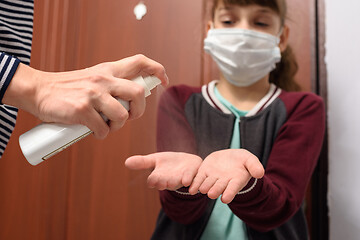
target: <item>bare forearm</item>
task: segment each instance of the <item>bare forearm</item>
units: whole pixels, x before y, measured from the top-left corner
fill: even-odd
[[[38,77],[39,71],[28,66],[20,63],[13,78],[12,79],[4,95],[2,102],[5,104],[11,105],[29,112],[33,114],[33,115],[37,115],[35,110],[33,106],[36,94],[36,90],[38,82]]]

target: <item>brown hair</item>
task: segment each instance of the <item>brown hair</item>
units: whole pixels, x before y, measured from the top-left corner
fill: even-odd
[[[289,45],[282,54],[281,62],[278,63],[276,69],[271,72],[269,80],[270,82],[287,91],[298,91],[302,88],[296,82],[294,78],[298,70],[298,65],[294,54],[292,49]],[[285,0],[212,0],[213,4],[211,14],[211,15],[214,20],[215,11],[218,4],[222,2],[226,5],[239,5],[243,6],[255,4],[271,8],[273,10],[280,16],[282,26],[284,26],[287,12],[287,8]]]

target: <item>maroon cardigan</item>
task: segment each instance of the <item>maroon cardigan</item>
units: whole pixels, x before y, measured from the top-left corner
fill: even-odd
[[[234,214],[246,223],[249,239],[299,239],[303,240],[308,238],[307,226],[303,212],[302,205],[306,189],[316,164],[322,146],[325,127],[325,117],[324,104],[321,98],[311,93],[281,91],[280,95],[268,106],[252,117],[242,117],[240,124],[240,135],[242,147],[248,150],[257,156],[265,168],[265,176],[257,182],[254,188],[246,194],[239,195],[228,205]],[[182,85],[168,89],[161,99],[159,107],[157,135],[158,151],[180,151],[196,154],[204,158],[212,152],[229,148],[232,134],[235,117],[231,114],[224,113],[215,107],[211,105],[211,95],[205,97],[200,88],[193,88]],[[162,207],[154,234],[152,239],[199,239],[207,223],[214,205],[214,201],[201,194],[190,196],[171,191],[160,191],[160,196]],[[255,180],[251,180],[244,190],[253,185]],[[187,191],[184,187],[181,191]]]

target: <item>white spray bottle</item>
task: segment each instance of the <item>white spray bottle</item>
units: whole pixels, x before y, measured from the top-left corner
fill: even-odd
[[[72,125],[49,123],[43,123],[25,133],[20,136],[19,141],[20,147],[25,157],[30,164],[36,165],[48,159],[58,153],[92,133],[90,129],[82,125]],[[132,80],[132,81],[144,87],[145,91],[145,98],[151,94],[150,91],[162,82],[156,76],[142,77],[140,76]],[[117,100],[129,111],[129,102],[119,99]],[[103,116],[104,120],[107,121],[106,117]]]

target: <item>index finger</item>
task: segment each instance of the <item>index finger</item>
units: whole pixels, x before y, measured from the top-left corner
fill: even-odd
[[[245,186],[247,182],[246,179],[231,179],[227,185],[227,186],[222,195],[221,199],[224,204],[229,204],[235,197],[238,192]]]
[[[128,58],[117,61],[116,63],[121,65],[123,66],[119,66],[119,70],[116,75],[117,75],[117,77],[127,78],[131,79],[140,75],[146,76],[150,76],[154,75],[155,76],[161,80],[163,86],[164,86],[168,85],[169,81],[168,77],[165,70],[164,66],[157,62],[143,55],[139,54]],[[127,65],[128,66],[124,66],[123,64]],[[127,69],[122,69],[125,67]]]

